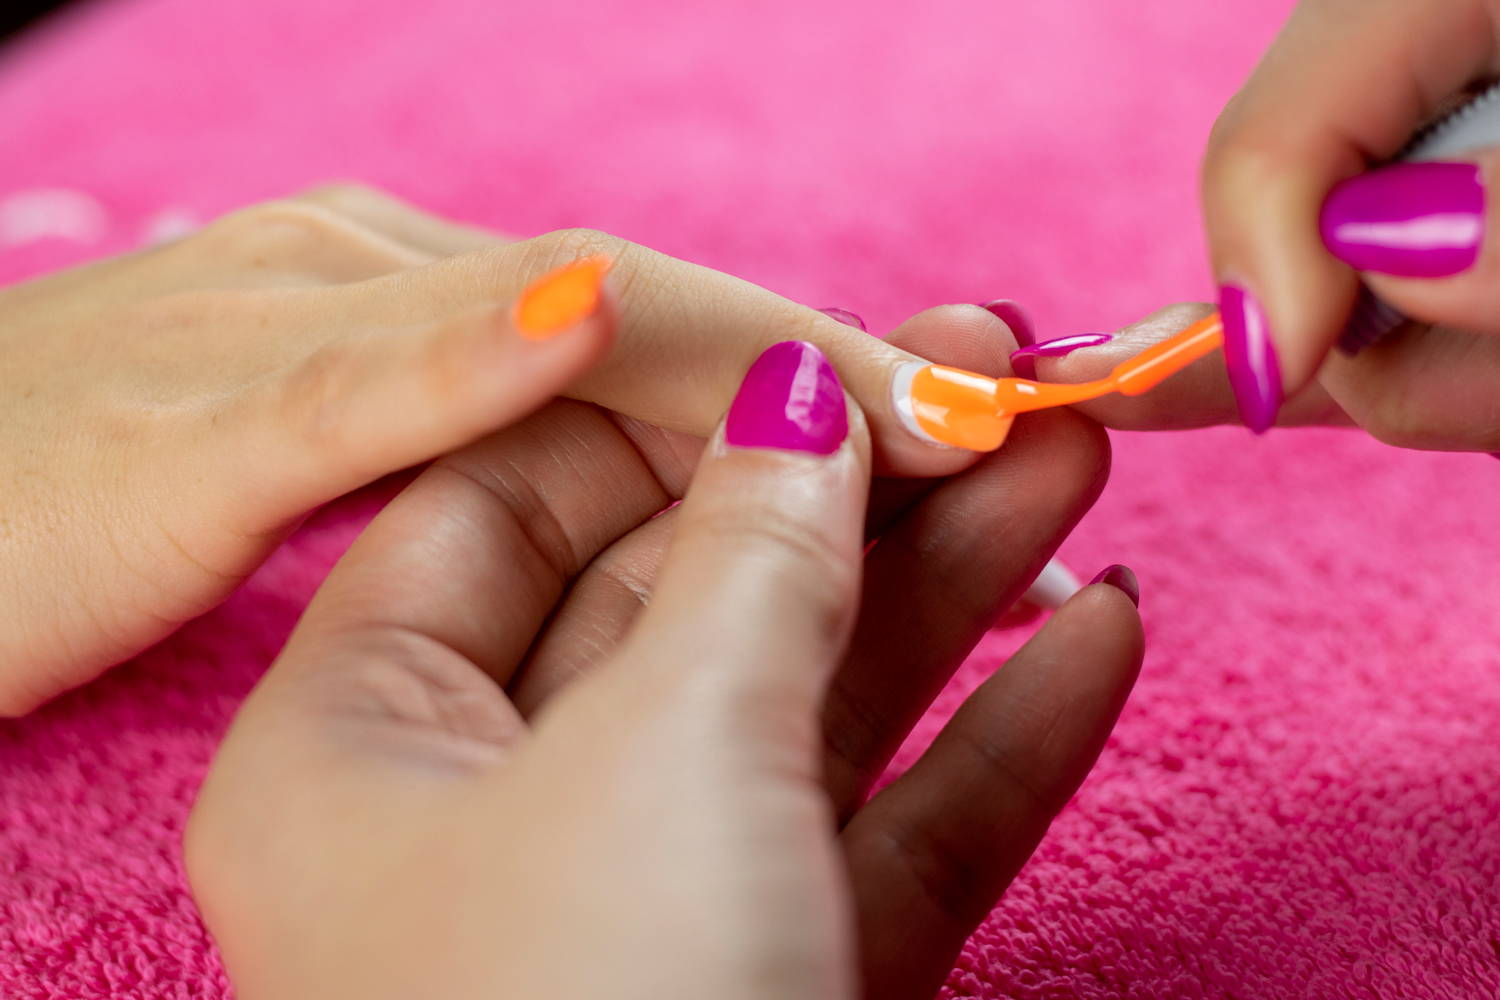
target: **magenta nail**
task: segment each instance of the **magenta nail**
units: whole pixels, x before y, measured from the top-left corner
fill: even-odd
[[[816,310],[841,323],[858,329],[865,333],[869,331],[863,319],[857,314],[851,311],[836,307],[827,307]]]
[[[1122,591],[1138,608],[1140,603],[1140,591],[1138,579],[1132,570],[1123,565],[1117,564],[1108,567],[1099,573],[1094,579],[1090,581],[1090,585],[1103,583]]]
[[[1010,355],[1010,361],[1014,372],[1019,377],[1032,380],[1036,378],[1035,359],[1039,357],[1063,357],[1078,349],[1100,346],[1112,341],[1113,335],[1102,333],[1087,333],[1061,337],[1028,346],[1022,347]]]
[[[1026,347],[1035,343],[1035,327],[1028,313],[1015,300],[1003,299],[995,299],[980,305],[1003,321],[1011,330],[1019,347]]]
[[[760,355],[747,372],[726,418],[725,441],[734,447],[779,449],[827,455],[837,451],[847,435],[848,427],[844,392],[836,373],[823,353],[811,343],[791,341],[775,344]]]
[[[1256,433],[1263,433],[1273,425],[1283,399],[1280,371],[1265,314],[1255,297],[1239,286],[1228,284],[1220,288],[1220,310],[1224,327],[1224,352],[1229,378],[1243,424]]]
[[[1457,274],[1472,268],[1479,255],[1485,228],[1485,195],[1478,166],[1466,163],[1421,162],[1394,165],[1349,179],[1336,186],[1325,201],[1320,216],[1320,229],[1324,244],[1333,255],[1358,270],[1412,278],[1438,278]]]

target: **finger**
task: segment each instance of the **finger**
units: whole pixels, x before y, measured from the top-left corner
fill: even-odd
[[[1035,344],[1035,327],[1024,309],[1012,300],[996,300],[982,306],[944,306],[919,313],[894,330],[885,340],[890,344],[939,364],[992,375],[1012,374],[1004,359],[1013,348]],[[1020,600],[993,624],[1016,624],[1033,619],[1044,610],[1054,610],[1081,587],[1068,567],[1055,559],[1046,565]],[[894,491],[887,487],[872,496],[872,510],[896,512],[890,505]],[[905,509],[932,490],[931,480],[925,490],[907,493]],[[894,518],[882,515],[877,519],[882,531]],[[888,481],[889,487],[899,487],[901,481]]]
[[[696,713],[728,726],[774,727],[782,737],[761,746],[775,754],[789,754],[812,776],[815,712],[826,678],[842,653],[856,609],[869,475],[868,437],[857,408],[848,407],[836,373],[823,355],[809,343],[789,342],[770,347],[749,369],[716,441],[707,449],[679,513],[675,536],[661,571],[654,599],[624,648],[619,676],[634,689],[692,697]]]
[[[610,542],[651,518],[671,500],[661,481],[679,474],[648,463],[639,446],[595,408],[563,400],[544,409],[536,420],[523,421],[439,462],[422,474],[372,522],[321,588],[299,628],[299,646],[315,642],[338,648],[363,647],[392,636],[452,651],[506,685],[572,579]]]
[[[1320,377],[1330,393],[1359,425],[1381,441],[1400,447],[1433,450],[1497,452],[1500,446],[1500,338],[1456,330],[1409,325],[1351,358],[1338,353],[1331,355]]]
[[[515,237],[455,222],[422,210],[383,191],[357,184],[331,184],[316,187],[295,196],[293,200],[322,207],[344,216],[432,258],[448,257],[514,241]]]
[[[681,512],[679,508],[666,512],[624,536],[599,555],[578,578],[530,654],[510,693],[522,714],[529,716],[557,691],[590,672],[609,658],[648,603],[666,548]],[[921,312],[896,328],[887,338],[893,345],[943,363],[972,370],[987,371],[999,366],[1015,342],[1007,326],[990,312],[975,306],[941,306]],[[935,488],[939,481],[920,479],[882,479],[873,484],[866,526],[867,537],[876,537]]]
[[[242,427],[243,447],[227,458],[235,469],[272,468],[278,471],[258,490],[254,481],[246,481],[244,493],[271,524],[250,526],[268,530],[289,511],[301,512],[381,476],[457,448],[538,408],[573,382],[607,352],[614,323],[611,307],[601,292],[602,271],[596,266],[583,265],[554,272],[527,291],[520,302],[555,311],[545,328],[527,329],[525,316],[512,307],[480,306],[426,327],[351,335],[327,342],[280,377],[267,380],[243,396],[229,416],[230,427]],[[316,326],[329,299],[316,299],[312,310],[302,306],[298,321]],[[246,451],[261,461],[246,461]]]
[[[600,233],[568,231],[445,261],[409,274],[328,292],[351,320],[401,317],[414,318],[450,312],[472,301],[506,297],[537,273],[590,254],[602,254],[614,260],[610,281],[619,302],[620,324],[616,345],[605,361],[568,391],[575,397],[682,432],[706,438],[734,395],[740,374],[769,345],[795,338],[815,343],[833,362],[847,388],[870,419],[880,469],[902,475],[942,475],[967,466],[975,457],[967,451],[937,446],[905,429],[891,394],[896,369],[912,356],[837,320],[733,277],[674,259]]]
[[[1400,164],[1357,177],[1338,185],[1324,205],[1320,221],[1325,244],[1336,257],[1364,273],[1368,284],[1381,300],[1417,320],[1500,335],[1500,253],[1484,235],[1496,230],[1497,210],[1488,200],[1485,192],[1500,175],[1500,149],[1471,154],[1462,162]]]
[[[223,216],[182,240],[138,255],[141,262],[153,261],[149,269],[154,275],[170,276],[172,283],[164,292],[206,288],[220,289],[289,288],[361,282],[431,263],[432,256],[399,241],[355,219],[311,203],[283,200],[254,205]]]
[[[1109,465],[1107,440],[1097,426],[1073,413],[1053,412],[1028,415],[1018,421],[1006,448],[942,484],[881,536],[867,557],[860,615],[846,662],[831,684],[823,714],[826,745],[825,773],[836,812],[842,820],[853,814],[910,730],[985,632],[1024,592],[1102,489]]]
[[[1203,194],[1212,258],[1220,280],[1230,374],[1246,425],[1259,430],[1271,425],[1285,389],[1298,390],[1312,378],[1347,318],[1357,288],[1353,272],[1327,252],[1318,233],[1319,209],[1333,185],[1397,151],[1443,100],[1485,69],[1493,52],[1493,26],[1485,0],[1452,0],[1440,6],[1396,0],[1326,0],[1301,4],[1253,77],[1218,122],[1204,165]]]
[[[1182,430],[1242,422],[1222,361],[1213,356],[1196,362],[1144,395],[1129,397],[1113,393],[1078,405],[1073,408],[1106,426],[1126,430]],[[1208,305],[1188,303],[1171,306],[1104,338],[1062,338],[1055,351],[1044,342],[1028,360],[1037,379],[1048,382],[1075,383],[1106,377],[1115,366],[1182,331],[1212,310]],[[1278,426],[1344,426],[1351,422],[1316,380],[1288,398],[1278,414]],[[1081,342],[1084,346],[1074,347],[1069,341]]]
[[[1085,589],[1059,611],[1031,641],[967,700],[918,762],[860,811],[842,834],[855,900],[865,996],[871,1000],[904,1000],[936,993],[965,940],[988,914],[1096,760],[1138,674],[1144,643],[1132,597],[1116,587],[1097,585]]]

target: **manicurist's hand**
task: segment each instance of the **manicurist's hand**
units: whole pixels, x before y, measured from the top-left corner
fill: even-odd
[[[1140,399],[1103,399],[1079,408],[1113,427],[1169,428],[1235,421],[1258,431],[1277,425],[1354,424],[1392,445],[1435,450],[1500,451],[1500,259],[1491,191],[1500,172],[1500,148],[1435,161],[1383,166],[1420,128],[1497,73],[1499,4],[1491,0],[1304,0],[1245,87],[1226,108],[1212,135],[1203,170],[1204,210],[1226,332],[1225,365],[1203,361]],[[1168,335],[1207,308],[1178,307],[1061,357],[1068,344],[1054,345],[1034,363],[1039,377],[1059,381],[1083,381]],[[1337,348],[1361,280],[1383,301],[1416,321],[1353,355]]]
[[[1493,451],[1500,446],[1500,253],[1485,236],[1494,212],[1486,193],[1500,166],[1500,150],[1487,150],[1450,161],[1369,168],[1399,151],[1416,131],[1478,79],[1495,74],[1500,5],[1490,0],[1304,0],[1245,88],[1233,99],[1215,128],[1204,165],[1204,207],[1213,262],[1221,284],[1229,375],[1243,423],[1260,431],[1275,421],[1286,393],[1295,396],[1315,381],[1351,420],[1391,443],[1412,447]],[[1360,276],[1382,300],[1423,323],[1351,358],[1333,349],[1350,314]]]
[[[866,415],[812,344],[772,345],[752,365],[677,508],[641,524],[639,503],[688,471],[656,437],[621,446],[617,464],[599,474],[572,459],[592,418],[565,402],[434,464],[374,521],[325,582],[277,663],[240,712],[190,820],[186,857],[195,894],[244,1000],[531,997],[923,998],[938,988],[963,940],[992,907],[1098,754],[1138,668],[1142,642],[1132,576],[1120,569],[1072,598],[1031,642],[972,696],[916,766],[867,802],[866,792],[942,680],[1047,553],[1050,538],[1091,500],[1103,463],[1103,437],[1076,414],[1049,413],[1019,424],[1009,445],[918,499],[869,508],[872,442]]]
[[[903,423],[891,391],[896,371],[912,355],[822,314],[742,281],[592,231],[564,231],[514,243],[427,215],[372,191],[338,188],[245,209],[177,243],[0,290],[0,715],[21,713],[140,650],[220,601],[257,566],[310,509],[382,475],[442,455],[510,422],[559,392],[589,404],[554,410],[559,438],[601,502],[611,497],[619,467],[643,468],[642,440],[670,441],[677,454],[693,455],[726,406],[746,365],[770,343],[794,337],[814,342],[833,359],[869,419],[875,468],[896,476],[939,476],[970,466],[974,452],[938,446]],[[601,309],[553,336],[531,337],[516,328],[515,303],[523,288],[548,272],[594,254],[611,262]],[[1010,337],[1004,322],[978,307],[950,307],[921,314],[902,330],[969,353]],[[671,501],[673,483],[624,507],[638,521]]]

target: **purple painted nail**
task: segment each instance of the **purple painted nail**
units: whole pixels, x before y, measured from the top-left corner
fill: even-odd
[[[1015,300],[1003,299],[995,299],[980,305],[1006,323],[1013,333],[1019,347],[1026,347],[1035,343],[1035,328],[1027,312]]]
[[[1090,581],[1090,585],[1103,583],[1112,586],[1121,591],[1138,607],[1140,603],[1140,593],[1138,579],[1131,569],[1123,565],[1117,564],[1108,567]]]
[[[862,318],[851,311],[836,307],[826,307],[816,310],[841,323],[858,329],[864,332],[868,332],[868,328]]]
[[[811,343],[791,341],[775,344],[760,355],[747,372],[727,416],[725,432],[726,442],[734,447],[779,449],[826,455],[836,452],[848,433],[844,392],[835,371],[823,353]]]
[[[1036,357],[1061,357],[1079,349],[1098,346],[1111,342],[1113,338],[1112,334],[1098,333],[1088,333],[1061,337],[1028,346],[1024,346],[1010,355],[1010,361],[1014,372],[1019,377],[1032,380],[1036,379],[1035,362]]]
[[[1220,310],[1224,326],[1224,352],[1230,381],[1243,423],[1257,434],[1263,433],[1274,424],[1283,396],[1280,372],[1265,314],[1252,294],[1236,285],[1226,284],[1220,288]]]
[[[1328,196],[1320,214],[1320,229],[1324,243],[1332,254],[1358,270],[1415,278],[1435,278],[1455,275],[1472,267],[1479,255],[1484,233],[1485,195],[1477,165],[1465,163],[1421,162],[1393,165],[1341,182]]]

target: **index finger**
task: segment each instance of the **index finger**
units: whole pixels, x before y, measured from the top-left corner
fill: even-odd
[[[1318,217],[1323,201],[1336,183],[1395,153],[1444,101],[1487,67],[1494,55],[1494,23],[1485,0],[1410,3],[1403,0],[1310,0],[1299,7],[1245,88],[1235,97],[1216,126],[1203,167],[1204,210],[1214,268],[1220,282],[1229,375],[1244,423],[1259,431],[1272,425],[1286,390],[1297,391],[1312,378],[1347,319],[1357,286],[1353,271],[1330,255],[1319,236]]]
[[[619,322],[615,345],[606,360],[567,389],[566,394],[672,430],[707,437],[733,398],[742,373],[770,345],[788,341],[812,342],[834,363],[847,389],[869,419],[877,471],[898,476],[948,475],[972,464],[976,455],[955,441],[937,444],[917,436],[902,422],[896,375],[902,364],[919,359],[855,328],[740,279],[591,230],[568,230],[445,260],[423,268],[332,290],[343,314],[380,316],[384,322],[412,321],[476,302],[511,296],[538,275],[583,256],[602,255],[614,261],[609,278]],[[979,306],[952,308],[956,334],[1013,338],[1005,322]]]

